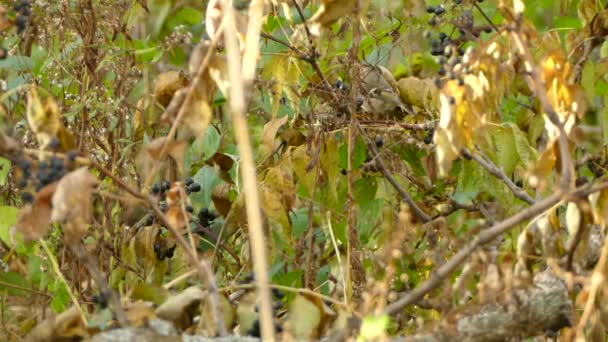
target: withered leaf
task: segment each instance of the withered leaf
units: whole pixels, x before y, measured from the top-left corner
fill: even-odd
[[[302,295],[297,295],[289,307],[289,327],[296,340],[309,340],[319,338],[318,329],[321,323],[322,313],[320,308],[314,303]]]
[[[173,322],[178,329],[185,329],[192,325],[192,320],[196,314],[200,313],[200,304],[207,298],[207,294],[204,291],[197,287],[191,287],[178,294],[170,297],[156,309],[155,313],[160,318]]]
[[[430,112],[435,112],[439,106],[438,93],[437,88],[430,79],[422,79],[415,77],[406,77],[397,81],[400,97],[403,102],[409,104],[425,109]]]
[[[7,15],[7,11],[5,7],[1,5],[0,6],[0,31],[3,31],[10,27],[11,27],[11,23]]]
[[[50,226],[52,210],[51,203],[52,198],[58,183],[52,183],[42,188],[36,195],[34,202],[26,205],[20,210],[16,226],[17,230],[23,234],[25,240],[28,241],[35,240],[43,237],[47,234]]]
[[[205,40],[195,46],[189,61],[189,70],[191,77],[195,77],[199,71],[202,63],[209,52],[210,54],[210,58],[206,69],[203,73],[203,75],[208,74],[220,90],[224,96],[228,96],[229,82],[227,68],[227,62],[224,56],[219,55],[214,49],[210,52],[211,44],[209,41]]]
[[[262,134],[261,138],[260,155],[261,158],[264,159],[271,155],[275,148],[275,141],[278,130],[287,122],[288,118],[286,115],[282,117],[273,119],[264,125]]]
[[[309,20],[311,24],[310,29],[311,33],[316,36],[319,36],[322,28],[329,28],[334,22],[352,13],[355,4],[355,0],[323,0],[321,5],[317,11]]]
[[[229,198],[230,190],[230,185],[225,183],[224,184],[220,184],[215,187],[212,191],[211,198],[214,204],[215,209],[217,210],[219,214],[225,217],[227,216],[230,210],[231,206],[231,202]]]
[[[184,162],[187,146],[187,142],[183,140],[177,140],[171,139],[167,137],[160,137],[150,142],[146,147],[146,151],[148,156],[156,162],[165,162],[165,159],[161,160],[161,153],[164,145],[166,144],[166,156],[168,156],[175,161],[178,168],[178,172],[181,176],[185,174],[184,166]]]
[[[91,217],[92,207],[92,194],[93,188],[99,184],[99,180],[86,168],[82,167],[65,175],[57,184],[57,188],[52,198],[52,208],[51,221],[64,223],[64,236],[67,241],[76,241],[83,237],[86,232]]]
[[[81,317],[80,312],[77,307],[73,307],[56,316],[48,319],[47,319],[34,328],[26,338],[25,341],[52,341],[79,340],[88,337],[88,335],[85,324]]]
[[[211,38],[216,37],[217,31],[224,16],[222,12],[222,5],[221,1],[217,0],[211,0],[207,5],[205,20],[205,28],[209,37]],[[247,17],[237,11],[234,11],[235,18],[237,31],[237,36],[241,45],[241,50],[244,46],[247,30]],[[217,37],[218,39],[221,37]]]
[[[154,96],[161,105],[165,107],[170,103],[174,95],[178,90],[183,88],[188,85],[188,80],[184,74],[178,71],[168,71],[158,75],[155,80]]]

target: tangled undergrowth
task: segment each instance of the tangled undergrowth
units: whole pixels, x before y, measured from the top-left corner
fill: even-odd
[[[205,337],[260,337],[264,340],[381,340],[403,335],[414,340],[504,340],[547,337],[562,340],[606,340],[606,281],[608,200],[606,115],[608,8],[599,1],[445,0],[198,1],[182,0],[7,0],[0,4],[0,190],[0,334],[3,340],[201,340]]]

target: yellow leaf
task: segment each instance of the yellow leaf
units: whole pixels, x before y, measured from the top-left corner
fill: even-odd
[[[185,290],[181,293],[170,297],[156,309],[155,314],[160,318],[173,322],[178,329],[184,330],[192,324],[192,320],[200,311],[200,305],[207,296],[205,292],[198,288],[193,286]]]
[[[317,11],[308,21],[311,23],[310,32],[317,37],[320,33],[322,28],[328,28],[335,22],[341,18],[345,17],[350,14],[351,14],[355,5],[355,0],[323,0],[321,5]],[[362,8],[367,6],[360,5]],[[362,0],[360,4],[364,4]]]
[[[320,309],[312,302],[303,296],[298,294],[294,299],[289,308],[289,327],[296,340],[310,340],[318,338],[318,329],[321,322],[321,318],[322,314]]]
[[[435,85],[430,79],[422,79],[415,77],[408,77],[400,79],[397,83],[401,100],[405,103],[413,105],[422,108],[430,112],[434,112],[438,110],[439,104],[437,87]]]
[[[188,81],[186,77],[183,73],[176,71],[168,71],[158,75],[155,80],[154,96],[159,103],[164,107],[168,105],[176,92],[180,89],[184,88],[188,85]]]
[[[261,159],[264,160],[274,152],[275,148],[275,141],[278,130],[287,122],[288,118],[286,115],[282,117],[273,119],[264,125],[261,138],[260,155]]]
[[[31,88],[28,94],[28,101],[26,110],[26,114],[29,126],[34,133],[41,148],[45,148],[50,143],[52,139],[57,137],[59,131],[62,126],[57,106],[53,99],[49,98],[45,104],[43,105],[35,88]]]

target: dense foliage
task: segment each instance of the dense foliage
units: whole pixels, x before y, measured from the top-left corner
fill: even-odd
[[[606,339],[606,282],[608,199],[606,132],[608,6],[596,0],[527,1],[517,0],[321,0],[231,1],[151,0],[5,0],[0,6],[0,192],[0,329],[3,340],[86,339],[135,326],[140,340],[154,340],[154,336],[186,333],[205,336],[233,334],[303,340],[325,337],[370,339],[403,336],[433,340],[501,340],[546,336]],[[170,332],[160,332],[161,319],[170,322]]]

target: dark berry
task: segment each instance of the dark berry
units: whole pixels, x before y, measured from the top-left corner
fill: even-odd
[[[381,148],[384,144],[384,140],[381,138],[383,137],[377,136],[375,140],[375,143],[377,148]]]
[[[446,72],[446,70],[442,67],[438,70],[438,74],[441,76],[445,76]]]
[[[434,6],[428,6],[426,10],[428,14],[429,13],[435,13],[436,9]]]
[[[436,15],[442,15],[446,11],[443,5],[439,5],[441,6],[436,7],[434,12],[435,12]]]
[[[434,135],[434,129],[430,129],[424,139],[424,143],[427,144],[428,144],[432,143]]]
[[[56,157],[52,157],[50,160],[50,168],[53,169],[58,170],[62,170],[64,167],[64,163],[61,159]]]
[[[193,183],[194,183],[194,182],[193,178],[189,177],[188,176],[185,180],[185,185],[188,186]]]
[[[365,160],[364,163],[368,163],[372,160],[371,156],[368,155]]]
[[[161,191],[164,192],[170,189],[171,184],[168,181],[164,180],[161,183]]]
[[[17,187],[22,188],[26,187],[28,183],[28,178],[30,177],[26,177],[24,176],[26,175],[22,176],[17,185]]]
[[[151,190],[153,194],[158,194],[160,192],[161,188],[159,184],[155,183],[152,187]]]
[[[67,153],[67,158],[70,162],[74,162],[76,159],[78,155],[78,152],[76,150],[72,150],[68,152]]]
[[[193,183],[188,186],[188,190],[192,191],[190,192],[195,192],[195,193],[200,191],[201,190],[201,186],[200,184],[195,182],[196,183]]]
[[[164,254],[165,254],[165,257],[170,259],[171,258],[174,256],[174,252],[176,248],[176,245],[175,245],[172,247],[167,249]]]
[[[49,143],[48,143],[47,147],[52,150],[56,150],[60,148],[61,147],[61,143],[59,139],[57,137],[53,137]]]
[[[448,36],[447,35],[446,33],[442,32],[439,34],[439,38],[442,42],[446,40]]]
[[[149,226],[153,224],[154,222],[154,216],[150,214],[149,213],[146,217],[145,226]]]
[[[280,299],[284,298],[284,293],[281,291],[275,288],[272,289],[272,294],[273,294],[275,298]]]
[[[159,203],[159,209],[163,212],[167,211],[168,207],[167,203],[163,201]]]
[[[34,201],[34,197],[31,193],[27,192],[23,192],[21,195],[21,198],[24,203],[32,203]]]
[[[20,14],[16,17],[15,24],[17,28],[17,32],[20,34],[25,30],[27,23],[27,17]]]
[[[454,105],[456,101],[454,97],[452,96],[450,96],[448,100],[450,105]]]
[[[102,295],[95,295],[91,297],[91,301],[94,303],[98,304],[101,308],[105,308],[109,305],[108,304],[106,297]]]
[[[187,211],[191,213],[193,213],[194,209],[191,205],[188,205],[185,207],[186,211]]]
[[[6,59],[4,58],[8,57],[8,50],[5,48],[1,48],[0,51],[0,59]]]
[[[517,187],[521,188],[523,187],[523,183],[522,180],[518,180],[515,184]]]
[[[31,165],[30,161],[27,159],[20,159],[18,163],[19,168],[20,168],[24,171],[26,171],[30,169]]]
[[[347,170],[343,169],[341,169],[340,172],[342,175],[347,175]]]

